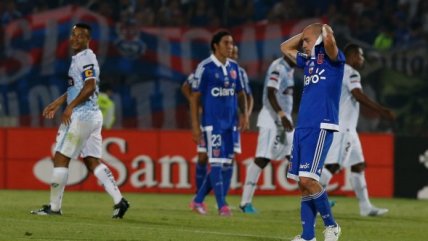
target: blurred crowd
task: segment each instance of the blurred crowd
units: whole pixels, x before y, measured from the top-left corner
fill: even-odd
[[[303,0],[169,0],[8,0],[0,2],[0,12],[2,27],[14,20],[36,13],[72,4],[87,8],[104,16],[115,24],[134,24],[138,27],[175,27],[179,26],[196,27],[233,27],[239,25],[251,23],[261,24],[272,23],[278,23],[288,20],[316,17],[325,17],[337,33],[358,39],[380,50],[387,50],[397,46],[412,44],[419,41],[426,41],[428,36],[428,1],[419,0]]]

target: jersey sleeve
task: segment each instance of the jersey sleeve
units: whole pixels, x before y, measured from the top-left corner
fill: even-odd
[[[359,73],[356,71],[352,71],[348,74],[347,79],[347,87],[349,91],[353,91],[352,90],[357,88],[362,89],[361,81],[361,77]]]
[[[85,81],[89,79],[95,78],[100,74],[96,71],[98,64],[98,63],[95,57],[96,56],[88,55],[84,55],[80,56],[78,64],[79,64],[79,69],[81,72],[81,76],[83,81]]]
[[[297,67],[302,68],[304,68],[307,60],[308,59],[308,55],[304,53],[300,52],[298,52],[296,56],[296,63]]]
[[[249,84],[249,80],[248,76],[246,72],[243,68],[239,68],[240,70],[241,77],[242,81],[243,82],[245,87],[245,91],[247,95],[252,95],[252,91],[250,86]]]
[[[192,91],[196,92],[200,92],[201,84],[206,75],[205,72],[205,68],[203,65],[199,65],[196,70],[193,77],[193,82],[191,83]]]
[[[192,86],[192,84],[194,80],[195,75],[196,74],[192,73],[187,77],[186,81],[189,86]]]
[[[278,90],[280,86],[281,77],[284,75],[284,69],[278,64],[277,63],[273,69],[268,73],[267,80],[267,87],[272,87]]]

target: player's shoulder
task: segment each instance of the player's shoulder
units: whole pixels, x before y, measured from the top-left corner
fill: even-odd
[[[360,77],[360,73],[354,68],[348,64],[345,64],[344,71],[346,76],[350,77],[348,78],[353,78]]]
[[[97,61],[95,53],[90,49],[86,49],[76,54],[76,57],[78,62],[83,64],[86,63],[96,63]]]

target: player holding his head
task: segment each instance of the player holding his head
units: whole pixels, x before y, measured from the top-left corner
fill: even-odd
[[[338,122],[339,102],[344,71],[345,57],[341,51],[337,48],[335,39],[331,27],[325,24],[316,23],[308,26],[299,34],[281,44],[281,51],[295,62],[297,66],[304,69],[304,86],[298,114],[298,119],[293,139],[292,154],[288,171],[287,177],[297,181],[302,194],[301,205],[301,219],[303,230],[302,234],[295,237],[293,241],[315,240],[315,222],[318,211],[326,228],[324,232],[325,241],[337,241],[341,231],[332,214],[326,191],[320,184],[319,180],[326,156],[333,139],[333,133],[339,130]],[[298,51],[302,44],[303,53]]]
[[[365,162],[360,141],[356,130],[359,114],[359,107],[360,103],[369,108],[375,111],[385,118],[392,121],[395,115],[388,109],[378,104],[363,93],[360,74],[358,70],[362,69],[364,65],[364,56],[362,48],[355,44],[348,44],[344,50],[346,58],[346,62],[340,101],[339,116],[340,121],[339,128],[339,132],[334,133],[332,145],[328,153],[322,173],[320,183],[326,188],[333,175],[340,171],[341,167],[351,167],[351,183],[355,193],[359,201],[360,213],[361,216],[378,216],[386,213],[389,209],[378,208],[372,205],[369,199],[364,171],[365,167]]]
[[[247,128],[248,124],[248,118],[246,98],[244,86],[239,75],[239,71],[238,64],[229,58],[233,48],[233,39],[230,33],[226,31],[220,31],[213,35],[211,42],[211,47],[213,54],[199,64],[195,73],[195,78],[192,88],[192,92],[190,100],[193,140],[198,143],[200,139],[201,131],[200,126],[202,126],[207,148],[208,159],[211,169],[193,201],[192,205],[195,211],[201,214],[206,214],[206,208],[202,203],[209,190],[212,188],[216,198],[219,214],[223,216],[230,216],[231,212],[225,200],[224,181],[223,167],[231,164],[234,157],[234,141],[233,134],[236,127],[236,118],[238,114],[238,103],[242,116],[241,129]],[[199,108],[202,108],[202,114],[199,116]]]
[[[68,74],[69,76],[67,81],[68,87],[66,92],[47,106],[43,111],[44,118],[52,119],[57,111],[64,102],[68,103],[61,117],[61,122],[56,140],[55,153],[53,160],[54,164],[50,193],[50,205],[45,205],[39,210],[31,211],[32,214],[41,215],[62,215],[61,208],[64,191],[68,178],[70,160],[81,156],[87,168],[94,173],[97,178],[103,185],[108,194],[113,198],[114,203],[113,218],[122,218],[129,207],[129,203],[122,195],[109,168],[104,164],[99,161],[102,155],[102,142],[101,131],[103,122],[103,118],[97,103],[100,69],[95,55],[89,47],[91,32],[90,26],[82,23],[78,23],[73,26],[70,37],[70,44],[74,54]]]
[[[269,67],[265,78],[263,92],[263,106],[258,116],[257,126],[259,127],[259,133],[255,160],[248,167],[240,205],[240,209],[245,213],[256,213],[256,209],[252,206],[252,200],[260,174],[264,168],[268,165],[271,160],[290,160],[293,129],[292,119],[294,76],[294,70],[291,66],[295,65],[286,57],[284,56],[273,61]]]

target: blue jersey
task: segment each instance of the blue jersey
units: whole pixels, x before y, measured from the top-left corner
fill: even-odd
[[[304,86],[298,116],[297,128],[318,128],[336,131],[339,131],[338,121],[339,103],[341,92],[342,81],[344,73],[345,57],[343,53],[339,50],[338,56],[336,61],[331,61],[325,51],[323,43],[322,42],[314,47],[314,54],[311,56],[301,53],[297,53],[297,66],[304,69]]]
[[[192,86],[193,91],[201,93],[201,105],[203,110],[201,124],[204,128],[209,127],[224,129],[233,129],[236,123],[237,109],[237,101],[236,94],[244,89],[239,72],[239,66],[235,61],[228,59],[224,66],[213,54],[210,57],[202,61],[198,66],[194,76],[194,80]]]

